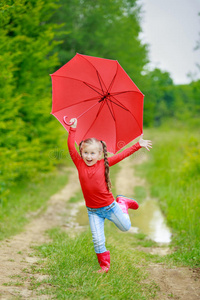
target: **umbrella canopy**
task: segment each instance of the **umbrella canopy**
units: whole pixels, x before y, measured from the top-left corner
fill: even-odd
[[[78,144],[84,139],[93,137],[106,142],[108,151],[114,153],[143,133],[143,98],[145,97],[116,60],[112,60],[76,54],[71,60],[51,75],[52,81],[52,92],[53,96],[52,103],[52,113],[68,131],[69,128],[64,121],[64,116],[68,116],[69,120],[72,118],[78,118],[78,123],[76,135],[76,141]]]

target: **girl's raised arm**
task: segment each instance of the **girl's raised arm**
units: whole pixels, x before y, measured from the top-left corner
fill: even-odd
[[[108,158],[109,166],[115,165],[117,163],[129,156],[143,147],[150,151],[149,147],[150,148],[152,148],[152,142],[149,140],[143,140],[143,133],[140,137],[139,142],[117,154],[113,155],[113,156]]]
[[[70,122],[72,125],[70,127],[68,139],[68,145],[69,153],[75,165],[77,166],[81,159],[81,158],[78,152],[75,147],[75,136],[77,123],[77,119],[71,119]]]

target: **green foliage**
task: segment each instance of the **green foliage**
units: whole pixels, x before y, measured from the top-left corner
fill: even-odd
[[[188,85],[186,85],[174,87],[175,99],[175,117],[179,120],[180,120],[184,123],[188,124],[189,126],[194,128],[195,127],[199,126],[200,116],[200,80],[197,81],[192,83]]]
[[[163,72],[158,69],[154,69],[153,71],[149,72],[143,77],[143,83],[141,83],[143,93],[145,94],[144,107],[144,125],[148,127],[151,126],[161,126],[162,124],[167,122],[170,123],[173,119],[181,123],[185,126],[195,127],[200,125],[200,81],[192,82],[191,84],[185,85],[175,86],[168,72]]]
[[[137,0],[119,0],[115,1],[111,0],[101,0],[97,1],[89,0],[70,0],[66,2],[65,0],[59,0],[60,8],[57,10],[52,18],[53,22],[60,24],[63,24],[63,28],[59,31],[61,34],[60,39],[65,40],[57,49],[61,63],[64,64],[75,55],[76,52],[83,54],[113,59],[117,59],[133,80],[138,81],[141,76],[141,72],[147,61],[147,47],[141,43],[138,37],[141,30],[139,20],[139,15],[140,9],[137,4]],[[64,33],[62,34],[63,30],[68,31],[67,39]]]
[[[174,93],[173,88],[174,90],[173,82],[168,72],[163,72],[157,68],[152,71],[147,73],[144,77],[144,83],[143,92],[146,96],[144,102],[144,126],[160,126],[164,120],[168,119],[174,116],[174,101],[175,103]]]
[[[56,123],[50,115],[51,105],[51,87],[50,78],[48,74],[53,71],[58,62],[56,54],[50,54],[58,43],[54,41],[55,33],[55,26],[47,23],[53,12],[57,6],[51,1],[34,0],[30,1],[21,0],[13,1],[8,1],[2,0],[0,6],[0,18],[1,22],[0,33],[0,63],[1,67],[0,78],[0,128],[1,132],[0,137],[0,163],[1,167],[0,176],[0,180],[1,184],[0,189],[2,195],[1,200],[5,200],[11,186],[17,182],[34,178],[41,172],[46,172],[52,170],[56,160],[50,160],[49,155],[50,151],[54,146],[59,144],[59,132],[55,124]]]

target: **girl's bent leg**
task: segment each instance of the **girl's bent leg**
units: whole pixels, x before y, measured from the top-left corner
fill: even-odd
[[[131,225],[131,223],[130,218],[128,214],[123,212],[120,207],[118,203],[115,202],[114,201],[112,206],[109,211],[108,209],[107,215],[106,217],[111,221],[122,231],[128,231],[130,229]]]
[[[136,210],[140,207],[139,206],[136,200],[131,198],[127,198],[127,197],[122,195],[118,195],[116,198],[116,201],[119,205],[123,212],[128,214],[128,210],[129,208],[132,209]]]
[[[100,216],[96,211],[98,210],[94,209],[87,208],[88,212],[89,221],[92,234],[94,247],[95,251],[97,254],[106,252],[105,242],[104,225],[105,218]]]

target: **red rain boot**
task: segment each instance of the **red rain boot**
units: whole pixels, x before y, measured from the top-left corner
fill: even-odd
[[[96,253],[97,255],[98,261],[100,265],[101,269],[97,272],[101,273],[99,272],[105,272],[107,273],[110,267],[110,251],[105,251],[107,252],[100,253]]]
[[[128,209],[131,208],[129,209],[133,209],[135,210],[139,208],[139,206],[137,202],[133,199],[132,198],[128,198],[122,195],[118,195],[116,198],[116,201],[119,205],[123,212],[128,214]]]

